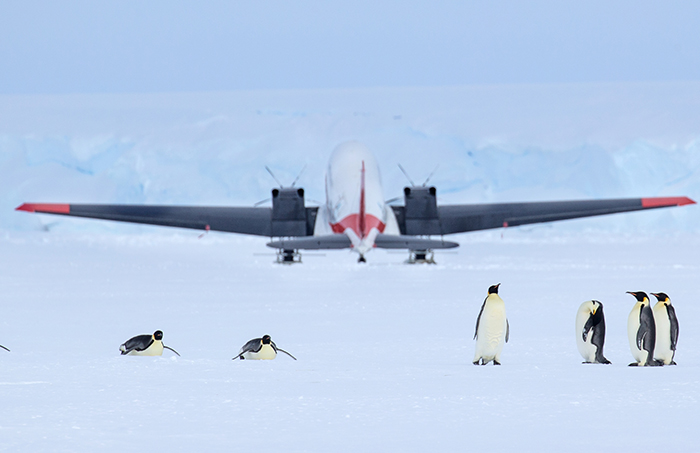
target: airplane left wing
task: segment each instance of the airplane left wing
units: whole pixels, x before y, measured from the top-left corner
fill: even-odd
[[[239,233],[270,237],[275,236],[305,236],[313,234],[313,228],[318,208],[314,207],[305,208],[291,216],[284,213],[278,214],[268,207],[201,207],[189,206],[135,205],[78,204],[24,203],[15,210],[30,212],[62,215],[98,219],[205,230]]]

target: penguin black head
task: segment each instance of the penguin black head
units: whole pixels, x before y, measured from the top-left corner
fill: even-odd
[[[161,341],[163,337],[163,332],[159,330],[156,330],[153,335],[155,339],[156,340]]]
[[[500,283],[493,285],[490,287],[489,286],[488,294],[498,294],[498,290],[500,285]]]
[[[661,292],[659,293],[650,293],[655,296],[658,301],[664,301],[670,298],[668,296],[666,293]]]
[[[268,335],[264,335],[262,338],[262,344],[270,344],[271,340],[271,337]]]
[[[640,302],[642,302],[646,299],[648,299],[648,297],[646,293],[641,291],[634,292],[630,292],[628,291],[627,293],[632,295],[635,296],[636,300]]]

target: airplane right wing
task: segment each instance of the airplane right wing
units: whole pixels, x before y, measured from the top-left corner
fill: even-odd
[[[441,235],[545,222],[594,216],[692,204],[696,203],[688,197],[666,197],[542,202],[504,203],[436,206],[433,190],[412,199],[406,197],[406,206],[393,206],[401,233],[408,235]]]

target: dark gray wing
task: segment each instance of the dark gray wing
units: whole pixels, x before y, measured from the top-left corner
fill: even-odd
[[[674,307],[671,305],[666,305],[670,322],[671,347],[671,350],[676,350],[677,341],[679,333],[679,324],[676,315]]]
[[[489,297],[487,296],[482,305],[476,322],[475,333],[473,339],[476,339],[477,337],[478,329],[481,317],[485,306],[486,300]]]
[[[127,354],[134,350],[138,351],[142,351],[148,348],[152,344],[154,340],[152,335],[145,334],[136,336],[126,341],[123,345],[125,350],[120,353],[123,355]]]
[[[26,203],[15,209],[29,212],[61,215],[155,225],[256,235],[269,237],[284,236],[306,236],[312,234],[318,207],[303,208],[300,219],[289,220],[274,218],[272,208],[266,207],[217,207],[133,205]]]
[[[686,197],[656,197],[648,198],[539,202],[450,205],[437,206],[436,213],[429,211],[411,212],[410,206],[393,206],[401,233],[411,235],[441,235],[545,222],[642,210],[691,204],[696,202]]]
[[[506,321],[506,333],[505,342],[507,343],[509,339],[509,323],[507,318]]]

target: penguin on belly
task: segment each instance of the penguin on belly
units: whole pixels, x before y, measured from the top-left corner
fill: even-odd
[[[584,359],[584,363],[593,363],[610,364],[611,362],[604,357],[603,352],[605,337],[605,321],[602,302],[591,300],[581,304],[577,313],[575,326],[576,328],[576,337],[578,349]]]
[[[239,359],[258,360],[270,360],[275,359],[278,351],[283,352],[295,360],[298,360],[288,352],[276,346],[276,345],[271,339],[270,335],[265,335],[261,338],[256,338],[251,340],[244,344],[237,356],[232,359],[233,360]]]
[[[483,303],[479,314],[477,318],[474,339],[476,339],[476,347],[474,359],[472,361],[474,365],[485,365],[492,361],[496,365],[501,365],[500,360],[500,356],[505,343],[509,341],[509,324],[506,316],[505,305],[498,293],[500,283],[490,287],[486,298]]]
[[[653,358],[656,339],[656,330],[653,313],[649,303],[648,295],[644,292],[639,291],[637,292],[627,292],[635,297],[637,301],[634,306],[628,318],[628,338],[632,354],[636,362],[631,363],[630,366],[657,366],[662,365]]]
[[[181,355],[178,352],[162,343],[163,332],[159,330],[156,330],[153,335],[144,334],[133,337],[120,346],[121,355],[150,356],[161,356],[164,349],[169,349],[179,356]]]
[[[679,332],[679,325],[674,308],[671,304],[669,296],[665,293],[651,293],[658,301],[653,308],[653,314],[655,322],[656,334],[656,342],[654,352],[654,359],[666,365],[676,365],[674,359]]]

